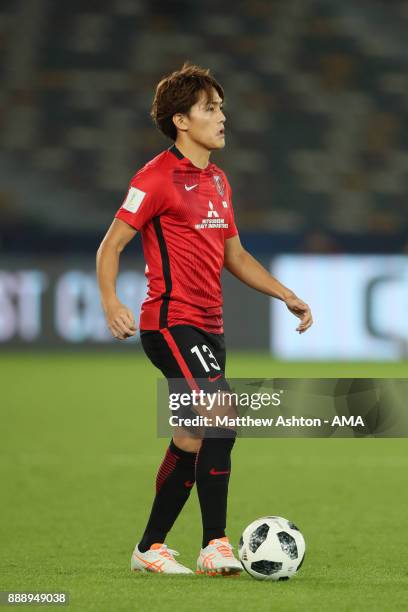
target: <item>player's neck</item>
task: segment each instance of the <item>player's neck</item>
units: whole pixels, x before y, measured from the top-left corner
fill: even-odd
[[[180,152],[187,158],[190,160],[193,165],[201,169],[205,169],[209,163],[210,151],[206,149],[194,142],[188,141],[180,141],[180,139],[175,140],[175,145]]]

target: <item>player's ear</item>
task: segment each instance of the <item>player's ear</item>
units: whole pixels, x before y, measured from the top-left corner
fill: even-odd
[[[188,128],[186,115],[185,115],[181,113],[176,113],[172,118],[173,122],[177,129],[178,129],[182,131],[186,131]]]

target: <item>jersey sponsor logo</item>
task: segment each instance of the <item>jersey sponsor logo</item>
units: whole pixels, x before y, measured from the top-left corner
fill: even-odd
[[[214,205],[210,200],[209,202],[209,209],[207,215],[208,219],[209,218],[213,217],[218,218],[219,216],[218,212],[214,209]]]
[[[184,186],[186,191],[190,191],[199,185],[197,184],[189,185],[189,186],[185,184]]]
[[[122,205],[122,208],[130,212],[135,213],[138,209],[144,198],[146,193],[134,187],[130,187],[129,191],[125,200]]]
[[[194,224],[196,229],[226,229],[230,226],[225,222],[224,218],[220,218],[218,213],[215,208],[213,203],[209,200],[208,207],[207,218],[202,219],[201,223]]]
[[[213,175],[213,179],[215,183],[215,185],[220,196],[223,197],[225,192],[225,188],[223,180],[221,176],[219,175]]]

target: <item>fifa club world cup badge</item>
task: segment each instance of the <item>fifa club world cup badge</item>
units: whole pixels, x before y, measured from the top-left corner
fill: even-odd
[[[221,176],[217,175],[213,175],[213,178],[218,192],[221,197],[223,197],[225,192],[225,187],[222,179]]]

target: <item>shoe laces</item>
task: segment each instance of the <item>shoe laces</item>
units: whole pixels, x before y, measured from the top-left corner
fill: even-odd
[[[214,545],[219,553],[224,557],[229,558],[233,558],[233,551],[232,553],[233,546],[228,542],[217,539],[214,541]]]
[[[174,556],[178,556],[180,554],[177,550],[170,549],[164,544],[161,548],[156,551],[161,555],[159,556],[161,556],[173,561],[177,563],[177,562],[174,558]]]

